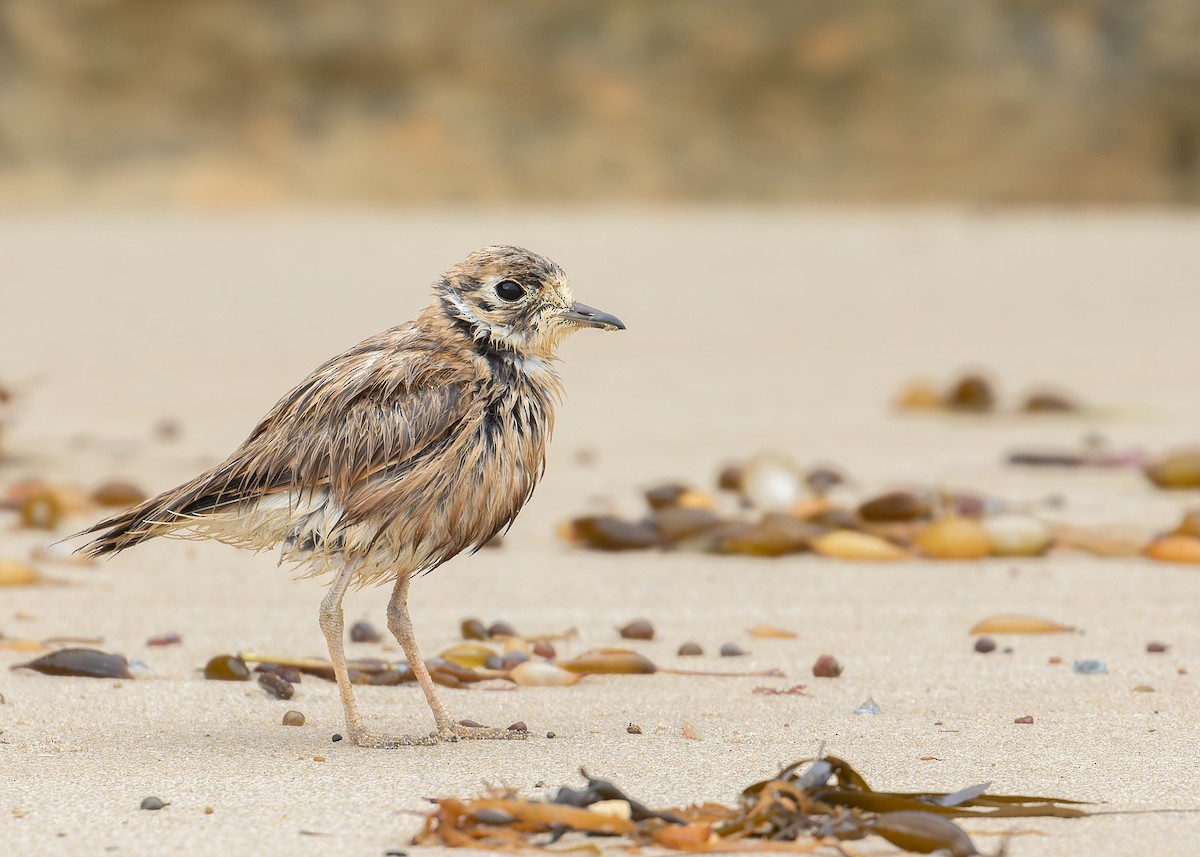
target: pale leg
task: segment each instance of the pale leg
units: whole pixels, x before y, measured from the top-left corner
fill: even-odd
[[[436,737],[381,736],[367,732],[364,728],[349,678],[344,649],[344,621],[342,601],[359,565],[357,560],[348,560],[342,568],[322,602],[320,610],[320,626],[326,638],[338,687],[344,708],[349,739],[358,746],[384,748],[411,745],[436,743]]]
[[[452,719],[441,702],[433,681],[418,648],[407,604],[410,576],[406,574],[399,577],[394,588],[387,610],[388,627],[400,644],[433,713],[439,739],[447,740],[466,738],[520,739],[525,737],[525,733],[496,728],[463,726]]]

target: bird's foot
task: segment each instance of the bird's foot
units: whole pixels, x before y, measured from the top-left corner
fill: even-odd
[[[351,742],[360,747],[379,749],[393,749],[409,746],[430,746],[438,744],[443,739],[436,732],[425,735],[383,735],[370,732],[364,729],[350,729],[349,736]]]
[[[438,738],[444,741],[469,740],[524,740],[529,732],[523,723],[516,723],[506,729],[500,728],[483,726],[472,721],[463,720],[456,723],[444,723],[439,725]]]

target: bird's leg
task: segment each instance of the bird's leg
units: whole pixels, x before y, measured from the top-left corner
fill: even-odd
[[[366,731],[356,704],[352,686],[349,679],[344,647],[344,620],[342,602],[349,585],[353,579],[359,564],[357,560],[347,560],[340,571],[322,602],[320,610],[320,626],[326,638],[336,680],[344,708],[349,739],[358,746],[384,748],[406,745],[435,743],[436,739],[427,737],[417,738],[400,737],[395,738],[376,735]]]
[[[470,739],[503,739],[524,738],[526,733],[496,728],[464,726],[453,720],[442,703],[430,674],[418,648],[407,604],[410,575],[402,574],[397,580],[387,609],[388,627],[400,644],[434,715],[438,738],[443,740]]]

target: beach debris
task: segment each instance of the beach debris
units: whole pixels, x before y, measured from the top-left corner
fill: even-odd
[[[331,736],[331,743],[337,743],[343,740],[343,736],[339,733],[333,733]]]
[[[828,654],[821,654],[816,660],[812,667],[812,672],[814,677],[823,678],[837,678],[843,673],[843,667],[836,658]]]
[[[651,674],[658,671],[657,666],[645,656],[627,649],[609,648],[600,648],[587,651],[571,659],[558,662],[558,666],[571,672],[601,674]]]
[[[1146,557],[1162,562],[1186,564],[1200,564],[1200,537],[1189,535],[1169,534],[1153,541],[1144,548],[1143,552]]]
[[[972,635],[1000,634],[1004,633],[1013,634],[1062,633],[1075,632],[1076,628],[1043,618],[1020,614],[999,614],[985,618],[975,624],[968,633]]]
[[[677,651],[677,656],[703,656],[703,649],[698,643],[689,641],[681,644]]]
[[[758,624],[746,631],[751,637],[762,638],[795,639],[798,635],[794,632],[779,627],[766,624]]]
[[[272,673],[293,684],[301,683],[302,679],[302,675],[300,671],[292,666],[288,666],[272,663],[260,663],[255,666],[254,672],[259,673]]]
[[[941,391],[934,383],[927,380],[922,379],[910,382],[903,388],[895,400],[895,407],[900,410],[940,410],[943,406],[943,400]]]
[[[1077,674],[1086,675],[1105,675],[1109,673],[1107,667],[1103,662],[1094,659],[1074,660],[1072,667],[1072,672]]]
[[[163,801],[156,796],[148,796],[141,801],[140,806],[141,810],[155,811],[160,810],[169,805],[169,803]]]
[[[89,499],[98,506],[109,507],[129,507],[137,504],[146,499],[147,495],[143,490],[128,481],[118,480],[111,480],[103,483],[93,490]]]
[[[43,582],[43,578],[36,569],[25,563],[15,560],[0,560],[0,586],[20,586],[33,585]]]
[[[804,488],[804,474],[791,460],[777,453],[763,453],[754,457],[742,467],[740,482],[740,492],[747,501],[756,508],[767,511],[784,511],[801,499]]]
[[[162,634],[151,637],[146,640],[146,645],[150,647],[162,647],[181,644],[182,640],[181,635],[173,631],[169,631]]]
[[[257,683],[270,695],[281,700],[290,700],[294,694],[293,684],[275,672],[260,672],[258,676]]]
[[[974,650],[979,653],[986,654],[993,652],[998,646],[992,638],[984,636],[977,639],[974,644]]]
[[[32,494],[21,503],[19,511],[21,524],[23,527],[49,530],[53,530],[61,520],[64,514],[61,502],[56,495],[48,491]]]
[[[360,620],[354,623],[351,627],[349,633],[349,638],[351,642],[360,643],[376,643],[381,642],[382,637],[377,629],[369,622]]]
[[[206,664],[204,668],[204,677],[208,680],[231,681],[248,681],[250,677],[250,671],[245,661],[238,655],[222,654],[213,657]]]
[[[857,715],[878,715],[882,713],[882,710],[872,697],[869,697],[855,709],[853,713]]]
[[[1025,413],[1069,413],[1081,410],[1079,404],[1072,398],[1066,394],[1044,390],[1029,393],[1021,404],[1019,409]]]
[[[823,845],[875,836],[905,850],[927,853],[938,851],[961,857],[980,854],[969,836],[953,819],[980,817],[1045,817],[1076,818],[1088,815],[1078,802],[1020,795],[988,795],[986,783],[953,792],[890,792],[873,790],[862,775],[841,758],[830,756],[790,764],[773,778],[744,788],[732,806],[709,802],[662,810],[652,809],[612,783],[581,772],[587,783],[581,790],[563,786],[546,799],[529,799],[510,789],[493,789],[474,799],[438,798],[412,844],[502,850],[562,848],[562,837],[570,833],[624,837],[627,847],[654,847],[686,852],[813,850]]]
[[[969,373],[961,377],[953,383],[943,399],[943,403],[946,408],[953,411],[975,413],[991,412],[995,407],[996,397],[991,381],[979,373]]]
[[[534,642],[531,649],[532,653],[536,656],[548,660],[554,660],[557,656],[557,652],[552,642],[545,639],[539,639]]]
[[[1026,716],[1021,716],[1014,719],[1014,724],[1022,724],[1031,725],[1035,722],[1033,716],[1029,715],[1024,715]]]
[[[493,648],[482,643],[474,642],[465,642],[453,645],[439,653],[439,657],[448,660],[465,667],[474,668],[482,666],[492,657],[499,655]]]
[[[1157,487],[1170,490],[1196,489],[1200,487],[1200,447],[1171,453],[1148,462],[1143,471],[1146,477]]]
[[[642,728],[638,725],[631,722],[626,726],[626,733],[634,735],[639,735],[643,734]]]
[[[648,619],[640,618],[632,621],[618,629],[620,635],[623,639],[642,640],[652,640],[654,637],[654,628],[652,624]]]
[[[926,379],[914,380],[905,385],[893,402],[898,411],[935,411],[974,414],[984,414],[1000,412],[999,397],[992,382],[984,373],[969,372],[961,375],[944,388]],[[1085,410],[1074,396],[1053,388],[1040,388],[1028,392],[1013,409],[1016,413],[1029,415],[1048,414],[1079,414]]]
[[[978,559],[988,556],[990,552],[989,540],[986,532],[981,524],[970,518],[955,516],[947,516],[934,522],[920,533],[916,540],[916,547],[923,556],[934,559],[947,560],[965,560]]]
[[[29,669],[47,675],[77,677],[130,679],[136,677],[130,672],[127,659],[123,655],[110,653],[88,648],[64,648],[50,653],[29,662],[13,665],[10,669]]]
[[[1147,644],[1146,649],[1147,653],[1165,653],[1169,650],[1169,645],[1165,643],[1155,641]]]
[[[1144,684],[1140,684],[1132,687],[1132,692],[1143,693],[1152,693],[1156,691],[1152,686]]]
[[[295,710],[289,710],[282,716],[282,725],[289,726],[303,726],[306,721],[306,717],[302,712]]]
[[[804,481],[807,488],[818,498],[823,498],[835,488],[846,483],[846,477],[841,471],[834,467],[825,465],[812,468],[805,474]]]
[[[719,655],[722,657],[737,657],[744,656],[748,653],[737,644],[733,642],[725,642],[719,648]]]
[[[783,689],[765,686],[757,686],[751,692],[756,695],[767,695],[771,696],[782,695],[805,695],[806,685],[801,684],[797,684]]]
[[[524,721],[518,721],[506,727],[506,731],[526,733],[529,731],[527,725]]]

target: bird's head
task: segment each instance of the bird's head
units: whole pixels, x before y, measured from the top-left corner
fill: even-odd
[[[436,286],[437,297],[443,311],[455,325],[474,338],[500,350],[509,350],[523,356],[552,359],[558,343],[570,333],[582,327],[621,330],[626,326],[614,316],[575,301],[565,273],[555,262],[529,251],[515,246],[493,246],[476,251],[445,274]]]

